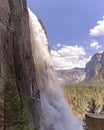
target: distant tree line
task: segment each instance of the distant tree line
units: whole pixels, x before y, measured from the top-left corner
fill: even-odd
[[[104,114],[104,89],[101,84],[101,87],[96,85],[96,87],[94,86],[95,84],[94,85],[90,84],[78,84],[74,85],[69,85],[65,86],[65,98],[67,99],[68,103],[72,105],[73,110],[75,114],[83,119],[84,123],[83,127],[85,130],[89,130],[87,128],[85,115],[90,113],[103,114]]]
[[[102,105],[104,108],[104,89],[103,87],[99,87],[88,84],[77,84],[75,85],[68,85],[63,88],[65,88],[64,91],[66,100],[67,98],[68,103],[72,105],[73,110],[77,116],[81,117],[85,117],[84,116],[86,113],[86,109],[88,105],[88,104],[93,98],[96,102],[96,103],[100,105],[100,109]]]

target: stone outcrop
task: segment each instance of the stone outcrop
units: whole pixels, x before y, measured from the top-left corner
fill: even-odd
[[[88,129],[89,130],[104,130],[104,114],[88,114],[90,115],[86,115],[86,122]]]
[[[100,77],[103,78],[104,64],[104,52],[102,53],[96,53],[86,65],[86,70],[85,68],[86,76],[86,81],[90,81],[91,80],[100,74],[101,74]]]
[[[2,88],[6,78],[9,78],[12,83],[18,88],[20,97],[23,101],[28,118],[30,122],[30,126],[33,130],[39,128],[39,117],[40,105],[40,101],[38,95],[38,89],[35,76],[35,68],[34,61],[32,56],[32,52],[30,40],[29,26],[28,17],[28,13],[26,4],[26,0],[0,0],[0,88]]]

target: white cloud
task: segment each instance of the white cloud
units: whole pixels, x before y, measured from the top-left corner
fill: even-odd
[[[60,47],[61,47],[61,44],[59,43],[55,46]]]
[[[104,36],[104,17],[103,15],[103,20],[98,21],[96,26],[92,29],[91,29],[89,34],[93,36]]]
[[[86,53],[84,47],[80,46],[64,46],[66,45],[62,46],[61,47],[60,49],[56,51],[57,50],[51,50],[51,54],[54,62],[55,69],[70,69],[76,67],[85,67],[86,63],[91,59],[89,58],[84,58],[86,57]]]
[[[92,48],[97,50],[101,48],[103,47],[101,46],[103,45],[99,44],[99,42],[95,40],[91,40],[93,41],[91,42],[90,47],[92,47]]]

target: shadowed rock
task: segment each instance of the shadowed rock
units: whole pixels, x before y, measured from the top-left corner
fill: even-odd
[[[28,118],[30,122],[30,127],[34,130],[34,128],[39,128],[39,122],[40,102],[38,99],[39,99],[37,96],[38,91],[38,87],[36,82],[35,73],[35,68],[34,61],[32,56],[32,52],[30,40],[29,26],[28,17],[28,13],[27,9],[26,0],[1,0],[0,3],[0,79],[1,83],[0,84],[0,88],[3,88],[3,83],[6,78],[9,78],[14,85],[15,86],[18,88],[20,97],[24,103],[25,108]]]

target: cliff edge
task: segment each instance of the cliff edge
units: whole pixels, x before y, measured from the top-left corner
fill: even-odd
[[[24,104],[25,108],[30,124],[31,129],[39,128],[40,120],[39,122],[40,102],[38,95],[37,97],[38,91],[38,87],[36,81],[35,72],[35,68],[34,61],[32,56],[32,52],[30,38],[29,26],[28,13],[27,9],[26,0],[3,0],[1,1],[0,2],[0,88],[3,88],[3,84],[6,78],[9,78],[12,83],[18,88],[19,94]]]

